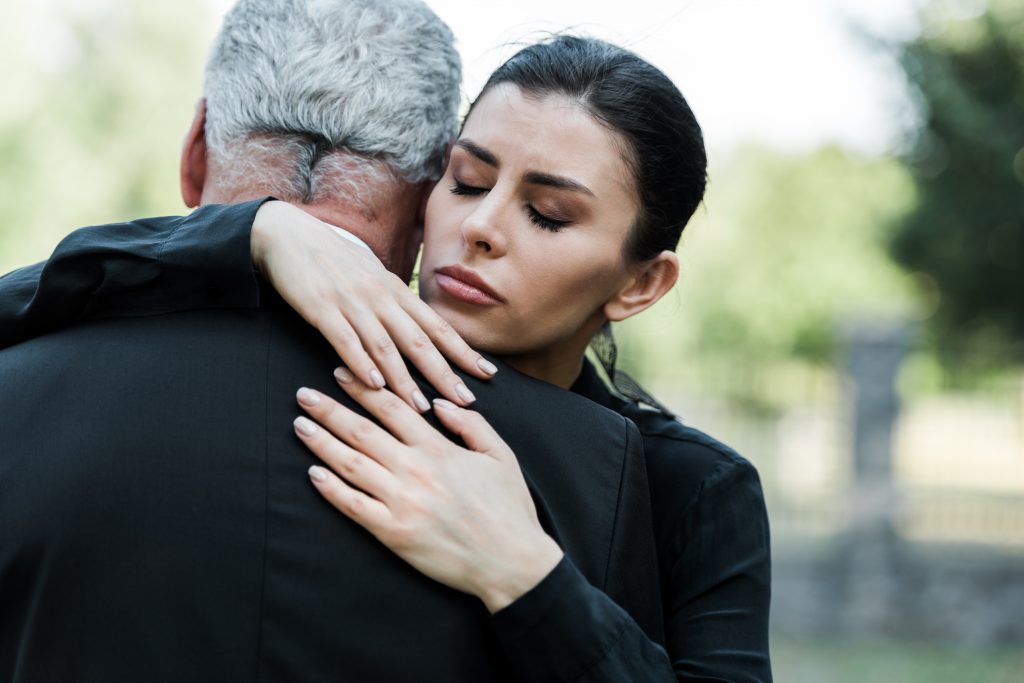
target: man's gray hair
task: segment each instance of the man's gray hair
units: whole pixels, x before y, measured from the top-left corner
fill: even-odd
[[[461,68],[450,29],[420,0],[239,0],[226,17],[206,65],[204,92],[207,101],[206,138],[210,151],[240,173],[252,173],[244,159],[273,156],[285,162],[286,184],[308,201],[318,193],[319,176],[338,169],[337,155],[384,161],[390,174],[412,183],[439,178],[445,149],[456,130]]]

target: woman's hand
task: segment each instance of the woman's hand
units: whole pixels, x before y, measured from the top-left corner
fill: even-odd
[[[387,428],[383,429],[319,392],[304,388],[298,391],[298,402],[318,424],[301,416],[294,421],[297,435],[330,469],[312,466],[309,476],[321,494],[345,515],[368,530],[387,547],[424,574],[452,588],[478,596],[493,614],[537,585],[560,561],[563,551],[542,528],[515,455],[478,413],[462,409],[442,399],[435,400],[436,415],[444,426],[462,438],[468,448],[456,446],[386,389],[371,389],[340,367],[335,374],[343,389]]]
[[[494,375],[496,367],[468,346],[452,327],[417,297],[399,277],[387,271],[373,253],[339,235],[333,227],[286,202],[270,201],[258,210],[251,234],[251,248],[254,265],[293,309],[321,332],[347,366],[368,385],[379,388],[386,385],[421,413],[431,408],[413,380],[401,356],[408,358],[441,394],[464,406],[475,398],[445,360],[446,356],[462,369],[484,380]]]

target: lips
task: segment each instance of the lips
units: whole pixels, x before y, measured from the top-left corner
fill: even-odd
[[[465,302],[480,305],[497,305],[506,301],[488,285],[485,280],[472,270],[458,265],[453,265],[440,268],[435,271],[437,284],[445,293],[452,297]]]

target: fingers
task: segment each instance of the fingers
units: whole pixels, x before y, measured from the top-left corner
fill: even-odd
[[[332,472],[322,467],[314,466],[309,469],[310,480],[317,489],[335,508],[379,538],[392,519],[392,515],[384,503],[350,486]]]
[[[426,421],[421,415],[396,397],[389,389],[376,390],[368,387],[344,368],[337,368],[334,374],[342,389],[380,422],[388,430],[404,444],[410,445],[428,442],[432,439],[445,438]]]
[[[385,379],[374,361],[365,350],[360,336],[343,315],[338,313],[326,316],[317,322],[316,326],[332,346],[343,362],[350,369],[368,385],[379,388],[385,386]]]
[[[434,403],[436,416],[447,429],[461,437],[468,448],[474,451],[490,455],[500,460],[511,455],[511,451],[504,441],[483,417],[477,412],[461,408],[443,399],[435,399]]]
[[[386,469],[394,471],[403,445],[384,429],[323,394],[307,388],[299,389],[297,399],[303,408],[322,428],[316,425],[301,423],[306,427],[313,427],[308,434],[299,434],[303,438],[321,435],[325,429],[353,449],[376,461]],[[392,395],[393,403],[401,406],[419,419],[419,416]]]
[[[403,307],[413,321],[432,344],[419,344],[433,351],[442,363],[446,357],[465,371],[481,379],[489,379],[497,373],[497,367],[469,346],[452,326],[418,297],[411,295],[402,301]],[[433,380],[428,368],[416,361],[415,349],[402,349],[406,354],[440,392],[447,395],[443,387]],[[450,371],[446,362],[443,369]],[[439,380],[447,379],[439,376]]]
[[[412,378],[393,338],[393,332],[382,323],[384,316],[365,308],[361,308],[350,313],[350,321],[362,341],[364,347],[382,373],[383,382],[366,381],[366,375],[358,372],[349,366],[365,385],[375,388],[388,386],[399,396],[411,406],[420,412],[429,411],[429,403]]]
[[[339,311],[328,316],[330,323],[319,326],[343,361],[364,384],[374,388],[389,387],[411,406],[421,413],[430,409],[430,404],[413,379],[403,358],[402,352],[423,372],[425,377],[443,395],[461,405],[468,405],[476,399],[465,384],[451,369],[431,340],[398,304],[381,302],[377,311],[350,301],[345,316]]]
[[[404,356],[421,371],[426,380],[444,396],[455,403],[466,406],[475,401],[475,397],[459,376],[454,373],[431,339],[416,323],[402,311],[388,322],[388,328]],[[422,413],[429,409],[429,404],[409,377],[420,400],[414,404]],[[478,368],[477,373],[483,372]],[[403,393],[396,388],[399,394]]]
[[[349,447],[305,417],[298,417],[294,423],[295,433],[311,451],[336,473],[343,477],[350,485],[355,486],[381,501],[391,501],[395,485],[394,475],[375,460]]]

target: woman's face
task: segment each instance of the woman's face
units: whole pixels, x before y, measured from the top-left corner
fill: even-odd
[[[627,282],[629,274],[623,246],[638,214],[632,178],[622,157],[623,141],[571,100],[557,96],[527,97],[513,84],[492,87],[476,104],[453,148],[446,172],[431,194],[426,207],[424,249],[419,279],[421,296],[474,347],[502,356],[582,348],[604,320],[603,307]]]

